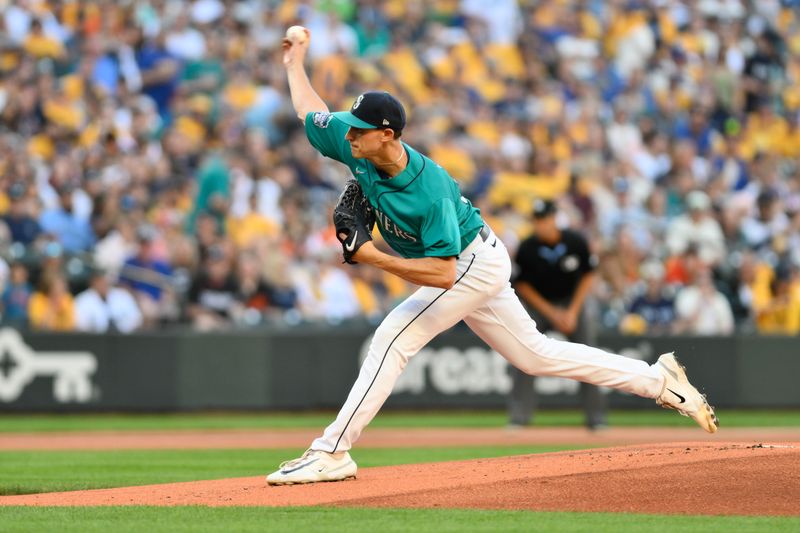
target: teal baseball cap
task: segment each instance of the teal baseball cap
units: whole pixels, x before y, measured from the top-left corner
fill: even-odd
[[[390,128],[396,132],[402,132],[406,122],[406,116],[402,104],[394,97],[387,92],[374,91],[364,93],[358,96],[349,110],[332,113],[337,119],[352,127],[366,129]]]

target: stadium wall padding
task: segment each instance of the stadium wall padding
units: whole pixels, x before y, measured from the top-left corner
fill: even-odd
[[[0,330],[0,412],[180,411],[215,409],[337,409],[345,399],[367,349],[372,330],[367,324],[333,328],[317,326],[288,329],[204,334],[188,331],[127,335],[19,333],[8,328]],[[800,390],[796,378],[800,373],[800,338],[788,337],[735,336],[722,338],[700,337],[634,337],[605,334],[599,337],[598,346],[653,363],[660,353],[675,350],[692,378],[718,407],[800,407]],[[465,327],[459,326],[439,336],[411,360],[387,403],[387,408],[503,408],[510,383],[507,364],[499,355],[490,350]],[[577,382],[554,378],[536,378],[541,407],[580,406]],[[608,390],[610,407],[652,407],[652,401]]]

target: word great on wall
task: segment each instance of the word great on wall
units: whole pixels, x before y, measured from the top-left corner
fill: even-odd
[[[485,347],[456,348],[450,346],[441,348],[425,347],[410,359],[393,390],[393,394],[405,394],[418,395],[433,391],[445,395],[467,394],[472,395],[495,394],[505,395],[511,391],[511,379],[509,373],[509,363],[495,351]],[[580,383],[566,378],[538,377],[534,382],[536,391],[543,395],[567,394],[572,395],[579,393]],[[642,341],[638,346],[619,350],[620,355],[640,360],[649,360],[653,354],[652,346],[647,342]],[[372,337],[370,336],[363,343],[360,352],[360,362],[365,359]],[[560,338],[559,333],[549,331],[547,335],[552,338]],[[603,393],[609,393],[610,389],[602,388]]]

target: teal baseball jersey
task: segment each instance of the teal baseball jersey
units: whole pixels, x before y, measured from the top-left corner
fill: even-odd
[[[374,165],[366,159],[357,159],[352,156],[349,143],[345,138],[349,127],[329,113],[316,112],[307,114],[305,122],[306,135],[313,146],[323,155],[346,164],[360,184],[368,200],[375,210],[379,231],[388,244],[402,256],[408,258],[457,256],[476,236],[484,224],[478,209],[462,196],[457,183],[442,167],[404,143],[409,162],[403,172],[393,177],[382,177]]]

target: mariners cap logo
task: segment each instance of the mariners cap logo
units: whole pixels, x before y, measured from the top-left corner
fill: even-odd
[[[360,105],[362,101],[364,98],[364,94],[362,94],[358,96],[352,107],[353,110],[357,109]]]

